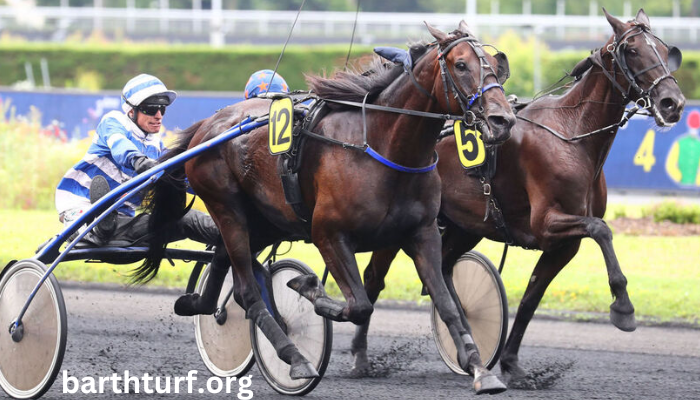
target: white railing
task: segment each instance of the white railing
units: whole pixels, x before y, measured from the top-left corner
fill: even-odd
[[[201,2],[194,1],[193,9],[172,9],[167,7],[167,0],[161,0],[159,8],[53,7],[34,7],[0,6],[0,30],[43,34],[51,40],[60,41],[72,32],[89,32],[96,30],[133,36],[147,35],[186,41],[207,41],[216,47],[225,43],[250,42],[279,42],[285,39],[297,13],[292,11],[272,11],[224,10],[220,8],[220,0],[213,0],[214,9],[201,9]],[[424,21],[445,30],[453,30],[462,18],[479,34],[497,34],[508,29],[514,29],[525,34],[536,34],[552,40],[571,41],[597,41],[610,34],[610,27],[603,15],[591,15],[481,14],[453,14],[379,13],[361,12],[357,24],[356,41],[362,43],[404,42],[408,39],[418,40],[427,36]],[[355,12],[303,12],[294,31],[294,38],[307,41],[330,42],[347,42],[352,34]],[[656,34],[667,42],[697,44],[700,18],[672,17],[652,17],[652,26]],[[619,17],[624,20],[632,18],[628,15]]]

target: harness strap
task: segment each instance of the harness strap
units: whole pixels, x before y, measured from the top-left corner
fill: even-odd
[[[435,169],[437,165],[439,157],[437,151],[435,151],[434,156],[434,162],[431,164],[425,167],[416,168],[403,166],[399,164],[393,162],[387,159],[378,153],[372,148],[368,144],[364,151],[373,158],[378,161],[384,165],[401,172],[412,173],[424,173],[429,172]]]
[[[619,123],[612,124],[594,131],[568,138],[552,128],[518,114],[517,113],[516,118],[533,124],[544,129],[556,137],[566,142],[572,142],[580,140],[593,135],[607,131],[611,131],[608,133],[615,133],[618,127],[624,126],[631,117],[639,111],[640,107],[637,103],[635,106],[628,110],[626,114],[625,113]]]
[[[412,69],[407,69],[407,73],[411,79],[413,84],[418,90],[429,98],[436,102],[439,100],[432,94],[427,91],[416,79]]]
[[[470,108],[477,99],[487,91],[493,88],[499,88],[504,92],[505,92],[503,87],[498,83],[492,83],[487,85],[478,92],[471,96],[468,103],[467,107]]]
[[[618,89],[623,96],[623,100],[625,103],[629,102],[629,90],[631,87],[625,90],[610,73],[605,66],[602,59],[600,52],[595,52],[590,58],[592,62],[596,65],[601,68],[601,69],[604,74],[617,90]]]
[[[443,114],[428,112],[414,110],[410,110],[373,104],[365,104],[358,102],[342,100],[326,99],[321,99],[326,102],[367,109],[385,111],[402,114],[427,118],[447,120],[459,120],[464,117],[448,114]]]
[[[387,159],[378,153],[371,146],[367,145],[362,146],[360,145],[340,141],[336,139],[320,135],[302,127],[300,132],[314,139],[341,146],[344,148],[349,148],[359,150],[367,154],[384,165],[401,172],[414,173],[424,173],[429,172],[436,168],[438,161],[438,156],[436,151],[434,157],[434,162],[425,167],[419,167],[417,168],[404,166],[393,162]]]

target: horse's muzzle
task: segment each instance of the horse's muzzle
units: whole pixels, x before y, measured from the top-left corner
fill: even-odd
[[[485,132],[484,137],[484,141],[486,144],[495,145],[501,144],[510,138],[511,134],[511,129],[514,125],[516,120],[514,115],[512,114],[493,115],[489,115],[486,120],[487,122],[489,132]]]

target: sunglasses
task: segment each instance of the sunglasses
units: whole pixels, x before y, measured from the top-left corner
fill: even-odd
[[[144,114],[150,116],[152,116],[156,115],[160,110],[161,115],[164,115],[166,110],[166,105],[144,104],[138,106],[138,111],[142,112]]]

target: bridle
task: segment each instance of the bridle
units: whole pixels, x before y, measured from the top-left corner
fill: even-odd
[[[611,83],[623,96],[623,106],[633,100],[634,106],[626,111],[619,122],[582,134],[569,138],[552,128],[534,121],[521,115],[516,115],[516,118],[532,123],[544,129],[565,142],[574,142],[603,132],[616,133],[618,127],[624,126],[631,117],[639,111],[644,110],[648,112],[654,107],[651,98],[651,93],[664,79],[671,79],[677,83],[677,79],[670,74],[679,68],[682,60],[682,53],[676,46],[669,46],[656,36],[651,33],[649,26],[632,20],[633,26],[624,32],[618,40],[617,35],[613,36],[613,42],[606,46],[605,50],[610,54],[613,60],[612,72],[608,70],[603,61],[602,49],[593,53],[587,60],[587,66],[580,69],[576,75],[578,79],[592,64],[598,66]],[[645,43],[652,47],[657,59],[656,63],[635,73],[628,67],[624,51],[629,44],[628,39],[639,35],[643,36]],[[653,81],[649,88],[643,89],[636,81],[637,77],[658,67],[663,68],[664,74]],[[668,48],[668,63],[664,62],[652,37]],[[627,91],[617,81],[616,76],[618,68],[628,83]]]
[[[634,20],[633,26],[623,33],[618,40],[615,34],[612,42],[605,48],[612,57],[614,62],[619,68],[628,84],[627,90],[624,89],[603,65],[601,52],[596,52],[597,57],[593,57],[592,61],[597,64],[612,83],[620,92],[626,102],[632,101],[633,97],[644,99],[647,105],[651,105],[651,93],[664,79],[671,79],[677,83],[677,79],[670,74],[679,68],[682,56],[680,50],[673,46],[668,46],[659,38],[651,33],[649,27]],[[639,71],[635,72],[629,68],[624,52],[629,44],[629,39],[641,35],[646,43],[651,47],[657,59],[657,62]],[[663,68],[664,74],[653,81],[651,85],[645,90],[637,83],[636,78],[641,75],[658,67]],[[668,50],[668,63],[665,63],[660,55],[653,39],[655,39],[666,46]],[[613,74],[617,71],[613,66]]]
[[[483,114],[483,94],[490,89],[499,88],[503,93],[504,91],[502,84],[506,81],[500,82],[497,74],[486,58],[486,54],[483,50],[482,45],[477,42],[476,38],[470,36],[466,36],[450,42],[445,48],[438,47],[438,61],[440,66],[446,104],[450,104],[448,91],[452,92],[453,96],[458,102],[467,119],[470,114],[475,115],[471,110],[472,105],[478,100],[479,104],[478,114]],[[467,95],[459,88],[447,65],[445,57],[456,45],[463,42],[468,43],[479,59],[480,68],[479,69],[480,75],[479,84],[474,94]],[[495,76],[497,82],[484,85],[486,78],[491,75]],[[504,54],[499,52],[499,54],[503,54],[503,59],[507,62]]]

